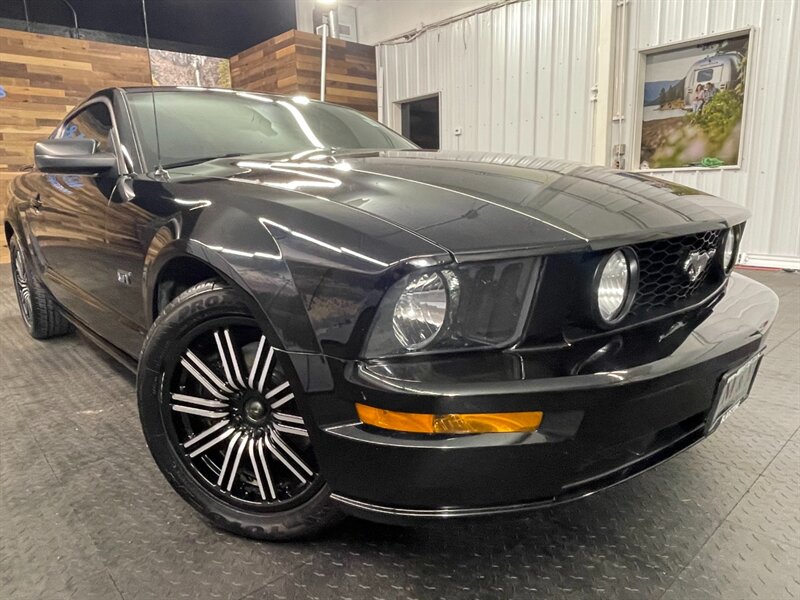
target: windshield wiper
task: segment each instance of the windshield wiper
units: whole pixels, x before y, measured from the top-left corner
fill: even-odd
[[[243,156],[245,153],[229,153],[227,154],[204,157],[193,158],[171,163],[163,166],[165,169],[182,167],[185,166],[189,166],[224,158],[229,158]]]

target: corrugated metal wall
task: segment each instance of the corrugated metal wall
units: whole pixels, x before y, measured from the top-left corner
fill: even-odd
[[[409,43],[378,46],[384,122],[400,130],[399,113],[394,102],[439,92],[441,96],[441,144],[443,148],[510,152],[591,162],[592,155],[594,103],[590,101],[595,80],[600,2],[612,0],[529,0],[478,14],[425,32]],[[800,33],[799,0],[630,0],[629,31],[624,119],[620,139],[628,145],[630,161],[634,141],[633,106],[638,97],[636,77],[640,49],[752,26],[756,28],[749,69],[749,85],[754,87],[746,110],[742,169],[727,170],[661,171],[656,175],[719,195],[750,208],[753,213],[743,248],[752,262],[786,264],[800,260]],[[454,135],[455,128],[462,128],[462,136]]]
[[[629,48],[626,81],[635,83],[639,51],[647,48],[749,27],[755,28],[748,59],[748,96],[745,116],[741,168],[727,170],[658,171],[655,175],[712,193],[748,207],[753,214],[744,239],[743,249],[752,263],[768,264],[771,259],[786,263],[800,260],[800,5],[797,0],[633,0],[630,4]],[[639,91],[635,85],[627,85],[625,140],[632,150],[633,134],[630,119]]]
[[[532,0],[507,5],[427,31],[411,42],[378,47],[378,57],[383,69],[383,121],[400,130],[399,114],[393,102],[440,92],[441,148],[512,152],[590,161],[593,115],[590,98],[594,77],[596,34],[594,23],[598,0],[575,1],[571,0],[543,1]],[[463,130],[460,136],[454,134],[456,128]]]

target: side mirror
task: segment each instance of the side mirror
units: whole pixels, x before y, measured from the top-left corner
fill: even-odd
[[[89,139],[48,139],[36,143],[34,147],[34,160],[36,168],[40,171],[46,173],[61,173],[92,174],[109,171],[117,168],[117,160],[115,154],[108,152],[96,152],[96,141]]]

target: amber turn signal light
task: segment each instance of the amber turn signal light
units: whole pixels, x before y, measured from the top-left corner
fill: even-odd
[[[412,433],[439,434],[464,434],[498,432],[532,432],[537,430],[541,423],[543,416],[542,411],[530,412],[441,414],[408,413],[382,409],[356,403],[357,414],[363,423],[379,428]]]

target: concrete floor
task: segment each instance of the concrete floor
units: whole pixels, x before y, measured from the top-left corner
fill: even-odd
[[[591,598],[738,599],[800,597],[800,274],[749,271],[749,275],[770,285],[781,297],[781,311],[770,337],[770,347],[750,399],[709,439],[671,461],[631,481],[579,502],[535,513],[527,519],[455,523],[411,529],[376,525],[351,519],[313,542],[272,544],[249,541],[210,528],[172,491],[149,456],[139,427],[132,376],[76,335],[48,342],[36,342],[25,335],[13,295],[7,265],[0,269],[0,597],[8,599],[267,598],[285,599]]]

